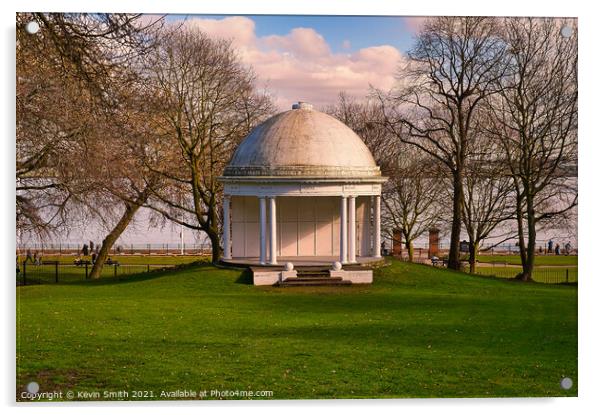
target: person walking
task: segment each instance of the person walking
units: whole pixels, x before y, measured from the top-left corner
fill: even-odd
[[[548,246],[547,253],[550,254],[552,253],[553,249],[553,241],[551,238],[548,242]]]
[[[560,245],[557,243],[555,247],[555,255],[560,255]]]
[[[89,252],[89,248],[87,244],[84,243],[84,244],[82,248],[82,252],[83,256],[88,256]]]
[[[572,249],[570,241],[568,241],[565,245],[565,255],[569,255]]]
[[[26,259],[25,259],[24,263],[27,263],[29,261],[33,263],[34,261],[32,257],[32,254],[31,249],[27,249],[26,255]]]

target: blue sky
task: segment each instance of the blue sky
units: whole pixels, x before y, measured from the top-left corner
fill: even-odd
[[[413,40],[414,32],[407,18],[394,16],[326,16],[304,15],[245,15],[256,23],[256,32],[257,36],[280,35],[285,35],[295,28],[300,27],[312,28],[322,35],[334,52],[355,51],[366,47],[387,44],[394,46],[403,52],[410,48]],[[170,15],[167,20],[178,20],[196,17],[220,19],[227,17],[226,15]],[[347,39],[350,43],[351,48],[345,49],[342,45]]]
[[[168,21],[177,22],[185,21],[185,25],[199,29],[215,39],[230,39],[242,62],[251,66],[257,75],[258,82],[264,85],[273,94],[277,107],[282,110],[289,109],[291,104],[300,100],[311,102],[319,108],[331,105],[337,101],[340,91],[354,97],[365,97],[372,88],[387,90],[394,85],[396,72],[405,59],[404,54],[413,44],[415,34],[424,18],[418,17],[378,16],[266,15],[240,15],[172,14],[167,17]]]

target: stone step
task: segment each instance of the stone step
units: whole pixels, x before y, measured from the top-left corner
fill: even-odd
[[[313,277],[301,276],[303,277],[289,278],[288,278],[283,281],[288,282],[310,282],[325,281],[323,282],[332,281],[342,281],[342,277],[328,277],[330,276]]]
[[[315,278],[303,279],[298,278],[294,279],[288,279],[278,284],[279,287],[309,286],[332,286],[347,285],[351,285],[351,281],[347,280],[343,280],[339,277],[335,278],[325,278],[319,279]]]
[[[330,273],[328,272],[323,273],[311,272],[298,272],[297,275],[298,278],[330,278]]]

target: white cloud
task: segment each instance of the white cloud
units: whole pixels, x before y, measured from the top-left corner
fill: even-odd
[[[404,22],[407,29],[414,33],[417,33],[422,27],[428,18],[427,17],[409,16],[408,17],[404,17]]]
[[[334,103],[337,99],[339,92],[344,91],[353,96],[362,97],[367,94],[370,86],[387,89],[393,85],[395,71],[402,58],[402,54],[395,47],[388,45],[381,45],[364,48],[354,52],[333,53],[322,35],[310,28],[295,28],[285,35],[273,35],[258,37],[255,32],[255,25],[252,19],[240,16],[221,19],[201,18],[191,18],[185,24],[197,27],[212,36],[231,40],[245,63],[252,65],[260,80],[267,83],[268,87],[275,96],[279,107],[283,110],[288,109],[292,103],[300,100],[310,102],[318,107]]]

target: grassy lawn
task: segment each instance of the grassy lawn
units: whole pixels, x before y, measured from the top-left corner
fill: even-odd
[[[567,265],[576,266],[578,262],[578,258],[577,255],[537,255],[535,261],[535,266],[565,266]],[[478,261],[483,263],[500,262],[504,262],[508,264],[517,265],[521,265],[521,260],[519,255],[489,255],[485,254],[478,256]]]
[[[285,288],[257,287],[247,284],[248,276],[238,271],[220,269],[207,265],[130,277],[121,281],[109,278],[92,282],[17,287],[17,396],[29,381],[38,381],[41,391],[118,391],[149,390],[159,399],[162,390],[273,390],[273,399],[338,398],[537,396],[577,396],[577,287],[520,283],[453,272],[442,269],[394,261],[391,266],[376,271],[373,286]],[[575,386],[567,392],[558,386],[564,376],[572,377]]]

